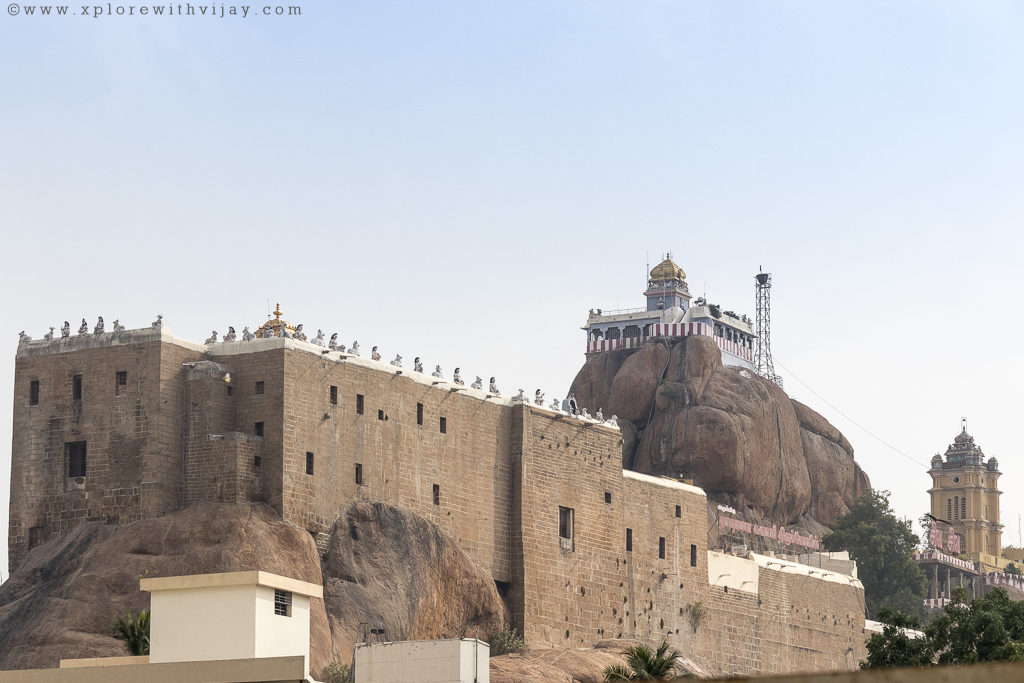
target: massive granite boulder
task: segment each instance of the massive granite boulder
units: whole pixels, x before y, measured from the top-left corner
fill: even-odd
[[[0,589],[0,669],[56,667],[60,658],[124,656],[123,644],[111,635],[115,618],[149,608],[149,594],[139,590],[140,578],[260,569],[314,583],[321,583],[321,567],[316,545],[308,533],[282,521],[273,509],[261,504],[239,506],[215,503],[198,503],[168,515],[122,526],[86,521],[67,534],[34,548]],[[313,599],[311,606],[311,662],[329,662],[331,647],[327,617],[321,600]]]
[[[750,371],[721,364],[721,352],[711,337],[692,336],[668,341],[652,341],[637,349],[590,355],[571,386],[580,406],[618,416],[623,435],[623,467],[642,472],[691,479],[709,493],[709,509],[722,502],[735,506],[748,519],[803,528],[813,533],[822,533],[842,515],[871,482],[853,459],[853,449],[843,435],[817,412],[788,397],[781,388]]]
[[[259,569],[325,586],[325,598],[311,601],[311,671],[315,674],[334,659],[349,663],[356,636],[366,628],[385,628],[387,638],[425,638],[493,633],[501,629],[505,609],[489,575],[475,566],[454,541],[429,520],[386,504],[356,504],[336,522],[327,553],[323,558],[309,533],[282,520],[273,509],[263,504],[243,505],[201,502],[161,517],[122,526],[87,521],[68,534],[34,548],[0,589],[0,670],[56,667],[61,658],[124,656],[122,644],[111,635],[115,618],[149,608],[149,594],[139,590],[139,578]]]
[[[477,567],[468,555],[436,525],[421,516],[388,504],[363,502],[355,504],[335,522],[331,532],[324,567],[325,602],[335,645],[339,652],[351,652],[355,642],[373,640],[368,629],[384,629],[380,640],[398,641],[477,636],[486,641],[489,634],[500,632],[505,618],[505,607],[489,573]]]

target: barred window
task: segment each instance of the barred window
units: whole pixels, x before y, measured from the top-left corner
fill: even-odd
[[[39,404],[40,388],[40,384],[39,380],[32,380],[30,383],[29,401],[29,405],[34,406]]]
[[[274,614],[277,615],[290,617],[292,612],[292,592],[276,589],[275,588],[274,605]]]

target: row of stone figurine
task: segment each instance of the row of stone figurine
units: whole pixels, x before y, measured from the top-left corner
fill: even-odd
[[[99,316],[97,322],[92,331],[91,335],[101,335],[106,333],[104,320],[102,316]],[[78,336],[90,336],[89,325],[84,317],[78,330]],[[61,338],[70,338],[71,328],[69,321],[64,321],[61,331]],[[119,320],[115,320],[110,334],[117,334],[125,331],[125,327],[119,323]],[[48,333],[43,336],[43,341],[52,341],[55,337],[55,327],[51,326]],[[31,337],[22,330],[19,334],[19,344],[32,341]],[[152,328],[157,329],[162,326],[162,315],[157,314],[157,318],[151,325]]]
[[[578,409],[574,394],[570,394],[563,402],[553,399],[549,407],[553,410],[565,412],[575,416],[607,422],[617,426],[617,415],[605,420],[601,409],[592,417],[585,408]],[[327,343],[327,349],[360,356],[358,340],[353,341],[352,346],[346,350],[346,345],[337,343],[338,333],[333,333]],[[290,332],[283,324],[280,328],[283,337],[307,341],[302,324],[298,324],[294,332]],[[100,316],[91,334],[96,335],[105,334],[104,317]],[[490,377],[488,392],[492,395],[501,396],[494,377]],[[460,386],[466,384],[462,378],[460,368],[456,368],[451,382]],[[224,335],[223,342],[236,341],[236,333],[233,327],[229,326],[228,333]],[[544,393],[537,388],[533,401],[536,405],[544,405]],[[83,317],[78,333],[82,337],[90,334],[87,322]],[[245,326],[242,333],[242,341],[251,341],[257,337]],[[310,342],[319,346],[324,346],[324,332],[318,329],[318,335]],[[413,371],[421,373],[425,372],[420,357],[415,357]],[[61,338],[70,337],[70,324],[65,320],[61,330]],[[126,330],[116,319],[110,334],[117,334]],[[525,391],[521,388],[513,401],[528,402]],[[479,375],[471,385],[471,388],[483,390],[483,380]],[[389,365],[402,368],[402,355],[396,355]],[[431,375],[436,378],[443,379],[442,367],[437,364]],[[156,320],[150,325],[154,330],[162,327],[162,315],[158,314]],[[377,361],[383,360],[375,345],[371,351],[371,359]],[[213,331],[211,337],[206,340],[205,344],[218,343],[218,333]],[[32,340],[23,330],[19,335],[19,344]],[[46,342],[54,339],[54,327],[50,327],[50,332],[43,337]],[[267,327],[262,336],[268,338],[274,336],[273,328]]]
[[[605,420],[600,407],[594,417],[584,408],[578,409],[574,394],[570,394],[568,398],[561,402],[554,398],[549,407],[553,410],[566,412],[571,415],[617,425],[617,415]],[[338,333],[333,333],[325,346],[330,350],[360,356],[358,339],[346,350],[346,345],[337,343]],[[299,323],[291,333],[284,324],[279,328],[283,337],[307,341],[307,337],[303,331],[303,325]],[[501,393],[496,384],[496,377],[490,377],[488,390],[489,394],[500,397]],[[461,369],[457,367],[454,371],[452,382],[463,387],[465,383],[461,375]],[[237,341],[235,329],[229,325],[228,333],[224,335],[222,342]],[[324,332],[319,328],[316,337],[309,341],[318,346],[324,346]],[[537,388],[533,401],[536,405],[544,405],[544,393]],[[245,326],[242,333],[242,341],[251,341],[257,337]],[[413,371],[424,374],[424,368],[420,357],[415,357]],[[382,357],[376,345],[371,348],[371,360],[381,361]],[[403,368],[403,358],[399,353],[389,364],[399,368]],[[470,388],[483,390],[483,379],[477,375]],[[513,401],[528,402],[524,389],[520,389],[518,395],[513,397]],[[430,375],[443,380],[442,367],[438,364]],[[218,343],[218,332],[212,331],[211,337],[206,340],[206,344]],[[268,326],[263,333],[263,337],[268,338],[275,336],[273,329]]]

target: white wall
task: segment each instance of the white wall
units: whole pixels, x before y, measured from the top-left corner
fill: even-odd
[[[186,588],[153,592],[151,596],[151,663],[247,658],[256,657],[253,630],[256,608],[254,589],[258,586],[226,586],[212,590],[208,588]]]
[[[714,551],[708,551],[707,560],[709,585],[726,587],[750,593],[757,594],[759,589],[759,567],[754,561],[736,556]]]
[[[414,683],[489,683],[489,645],[473,639],[460,640],[412,641],[389,643],[357,644],[355,652],[355,683],[390,683],[396,681]]]
[[[292,593],[292,607],[291,616],[282,616],[274,613],[274,587],[255,586],[255,657],[272,657],[302,655],[306,657],[306,669],[308,674],[308,659],[310,636],[309,597],[296,593]]]

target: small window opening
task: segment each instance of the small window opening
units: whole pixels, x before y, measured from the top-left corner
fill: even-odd
[[[605,492],[604,495],[604,500],[606,504],[610,504],[612,500],[612,494],[609,492]]]
[[[440,421],[439,426],[440,433],[445,434],[447,430],[447,424],[446,417],[440,417]]]
[[[559,534],[560,546],[562,550],[574,551],[574,510],[570,508],[559,506]]]
[[[627,552],[632,552],[632,529],[627,527],[626,532],[626,537],[625,548]]]
[[[229,396],[233,396],[233,386],[227,384],[226,389],[226,394]]]
[[[260,437],[264,437],[264,422],[256,422],[254,425],[254,431],[256,436]]]
[[[255,384],[255,394],[260,395],[265,394],[265,385],[264,381],[256,381]]]
[[[439,484],[433,484],[432,488],[433,502],[434,506],[440,506],[440,488]]]
[[[86,441],[66,443],[65,447],[68,466],[68,477],[72,478],[85,477],[87,468],[86,447]]]
[[[260,468],[262,463],[262,459],[260,455],[255,455],[253,459],[253,464],[254,468]]]
[[[29,405],[39,405],[40,385],[39,380],[32,380],[30,383],[29,402]]]
[[[310,452],[306,452],[306,475],[314,475],[314,453]]]
[[[364,396],[361,394],[357,394],[356,399],[356,413],[360,415],[364,414]]]
[[[43,527],[39,526],[29,528],[29,549],[33,548],[39,545],[43,542]]]
[[[362,464],[356,462],[355,467],[355,485],[363,485],[363,479]]]
[[[383,421],[385,418],[383,409],[379,409],[378,412],[378,420]]]
[[[967,509],[966,496],[961,498],[961,512],[960,517],[963,519],[967,519]]]
[[[77,374],[73,376],[73,400],[78,401],[82,400],[83,389],[82,382],[82,374]]]
[[[665,559],[666,546],[666,542],[664,537],[659,537],[659,546],[658,555],[659,559]]]
[[[690,567],[697,567],[697,546],[694,544],[690,544]]]
[[[331,405],[338,405],[338,386],[331,385],[329,391],[329,400]]]
[[[120,396],[123,389],[125,389],[127,385],[127,371],[117,371],[115,374],[115,395]]]
[[[423,425],[423,403],[417,403],[417,425]]]
[[[677,518],[681,518],[681,506],[676,504],[675,509],[675,517]]]
[[[274,602],[274,614],[282,616],[290,617],[292,612],[292,594],[291,592],[278,589],[275,589]]]

